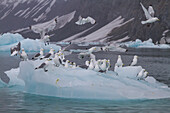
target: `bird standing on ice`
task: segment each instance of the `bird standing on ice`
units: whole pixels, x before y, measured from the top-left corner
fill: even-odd
[[[131,66],[135,66],[137,64],[137,60],[138,56],[135,55],[131,64],[129,65]]]
[[[117,63],[115,65],[118,67],[122,67],[124,64],[123,63],[120,55],[118,55]]]
[[[22,49],[22,53],[21,51],[20,57],[23,61],[27,61],[28,59],[28,57],[23,47]]]
[[[50,59],[46,59],[46,61],[40,65],[41,66],[34,68],[36,69],[34,70],[43,68],[46,73],[48,71],[47,68],[50,64],[49,60],[50,62]]]
[[[43,53],[44,49],[42,48],[41,48],[39,53],[38,53],[31,59],[35,59],[42,58],[43,57]]]
[[[54,51],[56,51],[52,48],[51,47],[49,53],[43,58],[48,58],[52,59],[54,55]],[[41,60],[43,59],[42,57]]]
[[[88,68],[88,69],[93,70],[94,68],[93,58],[92,60],[91,58],[90,64]]]
[[[137,78],[140,79],[143,77],[145,70],[146,69],[143,69],[138,73]]]
[[[156,17],[154,17],[155,12],[154,11],[152,6],[150,5],[148,9],[148,10],[144,7],[142,3],[139,4],[141,5],[144,12],[147,20],[145,21],[141,21],[142,24],[149,24],[153,23],[157,21],[158,21],[160,20]]]
[[[54,59],[53,60],[55,64],[55,66],[60,67],[58,66],[62,65],[62,62],[58,55],[58,53],[56,53]]]

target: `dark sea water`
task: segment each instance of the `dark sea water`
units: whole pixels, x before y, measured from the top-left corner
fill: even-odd
[[[2,87],[4,88],[0,88],[0,113],[57,113],[55,112],[62,113],[80,113],[84,112],[95,113],[101,113],[106,112],[113,113],[170,113],[170,99],[145,100],[128,100],[124,101],[112,100],[98,100],[68,99],[53,97],[42,96],[38,95],[34,95],[14,90],[11,88]],[[138,55],[139,57],[138,61],[138,65],[140,65],[148,71],[150,76],[154,76],[157,80],[166,84],[170,87],[170,50],[156,49],[129,49],[128,53],[110,52],[101,52],[95,53],[97,59],[107,58],[111,60],[111,64],[114,65],[117,59],[117,55],[120,54],[125,65],[129,65],[134,55]],[[3,81],[8,82],[8,79],[4,73],[4,71],[11,70],[9,69],[18,67],[19,63],[19,57],[10,57],[8,53],[0,52],[0,76]],[[72,54],[72,55],[65,57],[71,61],[75,61],[78,64],[82,64],[87,58],[80,60],[78,59],[76,54]],[[28,53],[31,58],[33,53]],[[111,70],[113,70],[113,66],[112,66]]]

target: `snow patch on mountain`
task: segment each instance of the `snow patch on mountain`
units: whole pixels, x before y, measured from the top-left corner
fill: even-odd
[[[3,15],[0,19],[1,20],[6,18],[9,14],[13,12],[14,14],[14,16],[16,16],[24,18],[32,17],[34,20],[39,21],[46,18],[48,13],[52,10],[52,8],[55,4],[57,0],[47,0],[49,1],[45,0],[3,0],[0,4],[0,6],[4,7],[1,11],[5,10],[7,7],[8,9]],[[37,4],[32,8],[31,8],[27,6],[25,8],[21,9],[18,11],[14,10],[16,9],[18,5],[23,4],[30,4],[32,3],[35,2],[34,4]],[[40,11],[42,11],[45,13],[38,14]],[[44,9],[45,8],[47,9]],[[15,11],[17,12],[14,12]]]
[[[110,32],[114,29],[118,27],[120,27],[133,20],[134,18],[131,19],[125,22],[124,23],[124,18],[123,18],[120,16],[108,24],[92,33],[84,37],[78,37],[80,38],[75,37],[76,35],[73,36],[68,38],[68,39],[65,40],[67,41],[71,39],[74,41],[72,42],[93,42],[98,41],[96,42],[101,41],[103,40],[103,41],[107,39],[108,38],[110,37],[108,36]],[[77,35],[79,35],[78,33]],[[126,38],[127,40],[127,37]]]

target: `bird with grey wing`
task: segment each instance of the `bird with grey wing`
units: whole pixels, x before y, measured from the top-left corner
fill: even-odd
[[[45,73],[46,72],[49,71],[47,69],[50,64],[51,59],[46,59],[46,61],[44,62],[39,66],[35,68],[35,70],[40,69],[42,69],[43,68]]]
[[[42,58],[39,59],[41,60],[47,58],[52,59],[54,55],[54,51],[56,51],[52,48],[50,48],[50,50],[48,54],[47,54]]]
[[[158,21],[160,20],[156,17],[154,17],[155,12],[154,11],[152,5],[149,6],[148,10],[144,7],[142,3],[140,3],[141,6],[145,14],[147,20],[143,21],[140,22],[143,24],[148,24],[148,25],[153,23],[157,21]]]

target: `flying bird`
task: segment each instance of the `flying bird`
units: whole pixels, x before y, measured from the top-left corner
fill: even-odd
[[[142,3],[139,4],[141,5],[144,12],[147,20],[145,21],[141,21],[142,24],[149,24],[153,23],[157,21],[158,21],[160,20],[156,17],[154,17],[155,12],[154,11],[152,6],[150,5],[148,9],[148,10],[144,7]]]
[[[17,56],[17,54],[20,54],[21,47],[21,43],[20,42],[15,46],[10,48],[11,54],[11,56]]]
[[[92,17],[88,16],[87,18],[82,18],[80,15],[79,18],[77,22],[74,23],[78,25],[83,25],[87,23],[95,24],[96,22]]]
[[[43,39],[44,39],[45,34],[53,30],[54,30],[54,29],[56,26],[57,22],[57,18],[55,19],[50,20],[52,21],[47,21],[47,22],[34,25],[33,25],[29,27],[30,29],[31,30],[36,33],[39,33],[42,40]]]

